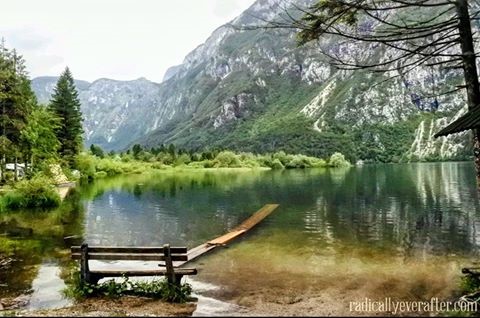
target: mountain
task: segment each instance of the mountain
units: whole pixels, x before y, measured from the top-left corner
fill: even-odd
[[[131,81],[119,81],[108,79],[100,79],[90,83],[83,81],[75,81],[82,107],[81,108],[84,120],[85,142],[86,147],[93,143],[102,146],[105,150],[121,149],[127,146],[130,142],[147,134],[157,127],[160,122],[156,119],[164,114],[158,113],[158,108],[159,85],[143,78]],[[52,93],[58,78],[54,77],[39,77],[32,80],[32,87],[40,103],[47,103]]]
[[[87,143],[97,143],[108,149],[120,149],[138,143],[151,147],[169,143],[192,149],[221,147],[245,151],[264,152],[281,150],[320,156],[327,156],[339,150],[352,160],[362,159],[379,161],[457,159],[470,156],[471,150],[468,133],[433,139],[434,133],[466,111],[464,92],[431,98],[440,87],[453,87],[460,82],[459,70],[443,70],[433,67],[418,68],[407,74],[374,73],[339,70],[331,66],[319,52],[319,46],[371,62],[380,61],[392,55],[391,51],[380,49],[373,44],[365,45],[353,43],[339,50],[338,39],[328,36],[319,42],[297,47],[294,33],[289,30],[260,29],[244,30],[238,26],[258,24],[262,20],[271,20],[283,14],[282,0],[259,0],[230,23],[220,27],[201,45],[186,56],[183,63],[168,70],[162,83],[156,84],[143,79],[129,82],[98,80],[80,92],[85,120]],[[294,4],[302,6],[310,1],[296,0]],[[37,95],[44,91],[38,87]]]

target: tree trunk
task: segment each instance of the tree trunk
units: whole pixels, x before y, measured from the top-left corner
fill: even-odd
[[[468,109],[472,110],[477,107],[480,107],[480,88],[476,63],[476,58],[474,49],[471,25],[468,7],[468,0],[456,0],[456,6],[458,17],[458,27],[460,38],[460,42],[462,53],[462,57],[465,81],[467,93]],[[476,170],[476,177],[478,190],[480,190],[480,130],[478,129],[473,130],[474,136],[473,140],[474,158]]]

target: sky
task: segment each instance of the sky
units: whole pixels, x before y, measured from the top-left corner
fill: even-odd
[[[8,48],[15,48],[25,58],[28,72],[31,78],[39,76],[58,76],[67,65],[76,79],[91,81],[101,78],[108,78],[120,80],[131,80],[143,77],[156,82],[161,82],[165,71],[171,66],[181,64],[187,54],[205,41],[216,28],[232,20],[250,6],[256,0],[75,0],[16,0],[12,1],[0,0],[0,37],[4,37]]]

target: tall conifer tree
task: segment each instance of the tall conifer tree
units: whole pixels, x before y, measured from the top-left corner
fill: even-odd
[[[75,155],[78,154],[82,147],[83,140],[82,115],[80,109],[80,102],[78,97],[78,93],[75,86],[73,77],[68,67],[67,67],[61,75],[58,81],[50,103],[50,108],[60,120],[60,124],[58,129],[56,129],[56,134],[60,143],[59,154],[68,161],[70,165],[73,165],[75,161]]]

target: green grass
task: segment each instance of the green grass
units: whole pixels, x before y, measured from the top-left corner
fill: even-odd
[[[206,154],[205,153],[192,155],[185,153],[179,155],[160,152],[156,156],[148,152],[143,151],[136,155],[137,159],[133,156],[129,155],[101,158],[85,153],[78,156],[77,165],[80,171],[83,180],[93,180],[111,176],[129,174],[138,174],[146,172],[161,171],[174,171],[204,169],[286,169],[329,167],[338,167],[349,166],[350,164],[341,153],[336,153],[327,160],[299,154],[296,155],[288,154],[282,151],[274,153],[260,154],[254,154],[249,152],[235,153],[231,151],[223,151]]]
[[[0,211],[11,210],[16,210],[30,208],[51,208],[59,206],[61,201],[60,197],[51,179],[42,176],[38,176],[28,180],[22,180],[13,185],[13,188],[0,198]]]

